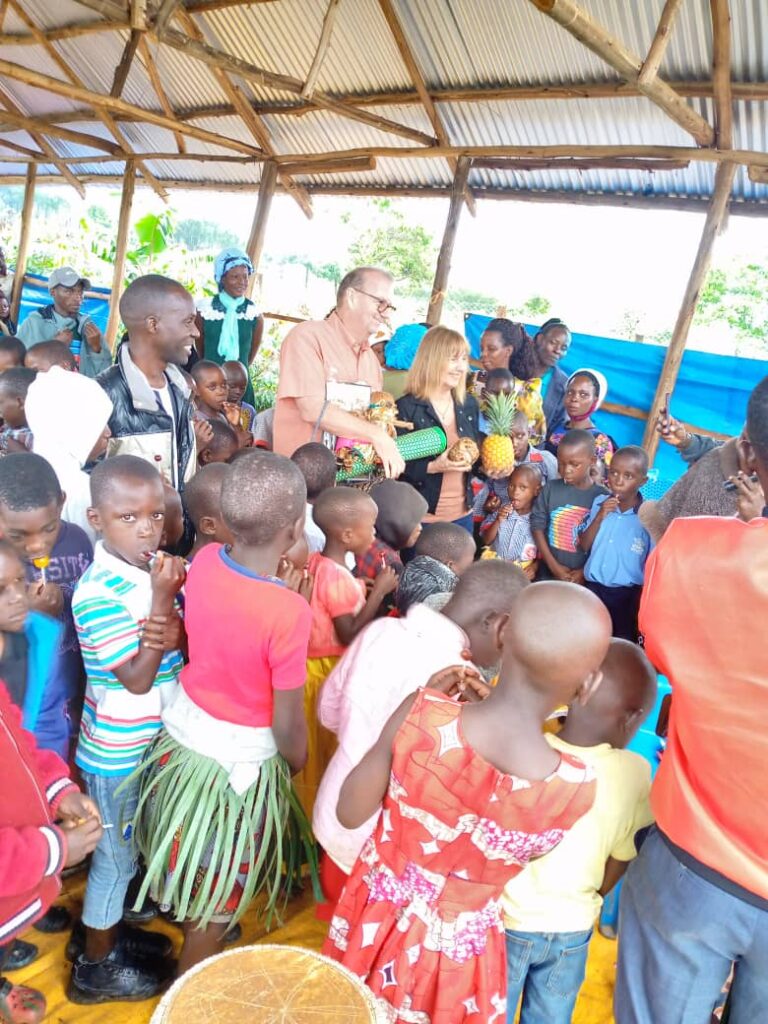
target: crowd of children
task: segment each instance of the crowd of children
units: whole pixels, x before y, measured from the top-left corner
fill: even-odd
[[[262,450],[255,407],[244,401],[249,377],[242,362],[197,360],[185,376],[195,448],[191,466],[174,479],[157,448],[126,455],[110,441],[114,402],[98,382],[79,375],[60,341],[25,346],[5,334],[0,341],[0,736],[5,784],[0,825],[0,968],[7,973],[35,958],[35,946],[18,936],[29,927],[70,932],[68,999],[80,1004],[151,998],[187,969],[217,952],[257,895],[267,921],[302,874],[311,876],[329,932],[323,951],[365,980],[395,1022],[512,1021],[521,1001],[521,1024],[568,1024],[583,979],[591,933],[603,899],[635,856],[637,835],[651,823],[649,765],[625,748],[655,704],[657,676],[639,644],[638,614],[651,538],[638,515],[649,464],[644,449],[618,445],[590,419],[606,396],[606,380],[597,370],[580,369],[566,381],[563,425],[548,434],[520,408],[510,426],[515,468],[505,477],[476,474],[473,535],[461,522],[430,522],[427,501],[412,484],[384,479],[370,487],[336,486],[337,456],[322,442],[305,443],[289,458]],[[0,1024],[33,1024],[45,1014],[42,996],[3,978],[0,982]],[[53,904],[63,867],[89,859],[81,921]],[[134,926],[148,906],[181,924],[185,940],[177,963],[168,937]],[[182,408],[165,385],[143,389],[177,431]],[[510,371],[491,368],[479,396],[516,392]],[[166,352],[183,351],[181,325],[160,338]],[[142,284],[126,302],[126,325],[141,323],[133,304]],[[542,728],[557,710],[562,729],[556,735]]]

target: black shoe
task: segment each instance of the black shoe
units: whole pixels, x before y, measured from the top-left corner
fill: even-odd
[[[142,905],[138,910],[133,909],[143,881],[143,872],[138,872],[131,881],[128,888],[124,904],[123,921],[127,924],[135,925],[148,923],[158,915],[157,905],[147,896]]]
[[[99,962],[88,962],[81,955],[73,965],[66,997],[76,1004],[95,1004],[113,1001],[143,1001],[158,995],[167,983],[137,961],[128,960],[117,946],[109,955]]]
[[[239,942],[242,938],[242,930],[241,925],[238,923],[228,929],[223,938],[223,945],[230,945]]]
[[[12,971],[22,969],[35,961],[39,955],[39,951],[37,946],[33,944],[16,938],[13,942],[3,961],[3,968],[8,971]]]
[[[146,962],[152,966],[154,962],[164,960],[172,954],[173,948],[171,940],[161,933],[144,931],[122,924],[116,946],[127,959]],[[65,953],[67,960],[74,963],[85,953],[85,928],[80,920],[74,925]]]
[[[32,926],[38,931],[45,934],[59,933],[67,930],[72,924],[72,917],[69,911],[63,906],[53,906]]]

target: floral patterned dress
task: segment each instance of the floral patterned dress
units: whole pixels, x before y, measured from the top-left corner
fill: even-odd
[[[390,784],[374,835],[366,844],[337,905],[323,951],[361,977],[380,1000],[387,1021],[405,1024],[504,1023],[506,1012],[506,972],[504,934],[499,902],[504,885],[531,859],[554,849],[568,830],[592,805],[595,787],[588,769],[578,761],[564,756],[557,770],[545,780],[532,782],[501,773],[472,749],[463,737],[460,719],[461,706],[434,691],[422,690],[394,741]]]

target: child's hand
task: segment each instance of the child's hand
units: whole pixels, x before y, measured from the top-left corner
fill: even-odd
[[[34,581],[28,585],[28,594],[30,609],[42,612],[57,619],[63,612],[63,593],[60,585],[50,582]]]
[[[491,493],[484,504],[483,508],[485,512],[492,513],[498,510],[501,506],[501,499],[496,493]]]
[[[507,503],[502,506],[499,511],[499,520],[507,520],[514,511],[512,504]]]
[[[584,573],[582,569],[572,569],[568,571],[568,581],[577,585],[583,585],[585,580]]]
[[[537,561],[534,561],[522,568],[522,570],[530,582],[534,581],[536,576],[538,565]]]
[[[100,820],[96,817],[89,817],[82,824],[75,826],[63,826],[67,839],[67,854],[64,867],[67,867],[81,863],[88,854],[92,853],[98,844],[104,833]]]
[[[225,402],[222,408],[222,410],[229,424],[234,428],[238,428],[240,424],[240,408],[236,403],[230,402]]]
[[[314,584],[314,576],[310,574],[307,570],[304,570],[301,583],[297,592],[309,603],[311,602]]]
[[[207,419],[193,419],[193,425],[196,441],[196,446],[198,452],[210,444],[213,437],[213,430],[210,423]]]
[[[169,612],[172,607],[174,598],[181,588],[185,580],[186,572],[181,558],[169,555],[164,552],[158,552],[150,572],[153,597],[153,606],[150,616],[158,614],[159,609],[154,606],[154,601],[159,600],[163,606],[167,605]]]
[[[571,571],[558,563],[555,568],[551,570],[552,574],[556,580],[564,582],[571,582]]]
[[[598,514],[603,519],[612,513],[619,511],[619,499],[612,495],[605,500],[602,504]]]
[[[739,473],[729,478],[730,482],[735,486],[738,516],[743,522],[749,522],[753,519],[761,517],[766,503],[765,496],[760,482],[739,471]]]
[[[299,592],[303,576],[302,570],[296,568],[289,559],[282,557],[278,566],[277,577],[284,582],[287,588],[295,592]]]
[[[73,332],[68,329],[62,329],[55,335],[52,340],[56,340],[61,342],[68,346],[71,344],[73,337]]]
[[[474,701],[485,699],[489,694],[491,690],[477,670],[472,665],[465,664],[447,667],[433,674],[426,684],[428,688],[435,689],[451,697],[457,697],[461,700]]]
[[[377,596],[383,597],[392,592],[397,588],[398,580],[398,576],[394,569],[390,567],[386,567],[379,572],[373,584],[371,594],[376,593]]]
[[[70,819],[73,827],[90,818],[96,818],[101,824],[101,816],[97,805],[91,798],[80,792],[69,792],[63,797],[58,806],[57,815],[63,819]]]
[[[182,649],[186,636],[182,618],[174,609],[169,615],[153,614],[144,622],[141,633],[141,643],[143,647],[164,651],[173,651]]]

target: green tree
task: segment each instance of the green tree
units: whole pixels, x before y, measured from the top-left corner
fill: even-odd
[[[722,324],[734,333],[737,342],[757,341],[765,345],[768,341],[768,268],[763,263],[736,263],[726,268],[712,268],[708,274],[701,292],[693,324],[706,325]]]
[[[349,248],[350,264],[360,266],[379,266],[390,272],[394,277],[400,291],[406,294],[416,294],[421,289],[430,284],[434,275],[436,248],[433,236],[421,226],[410,224],[403,213],[393,207],[390,201],[385,199],[373,204],[374,223],[353,240]]]
[[[188,218],[178,222],[174,231],[174,238],[186,245],[189,250],[193,251],[218,247],[223,248],[235,246],[240,244],[240,239],[235,233],[222,228],[215,222]]]

